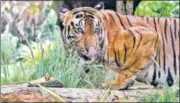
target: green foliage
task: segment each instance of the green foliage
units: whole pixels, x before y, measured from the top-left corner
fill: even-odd
[[[57,18],[56,12],[52,9],[50,8],[52,4],[52,1],[33,2],[29,2],[15,1],[11,2],[7,1],[3,1],[2,4],[1,10],[1,14],[2,20],[1,25],[3,25],[3,28],[1,32],[6,35],[6,33],[11,34],[17,37],[19,42],[21,42],[26,43],[32,41],[38,41],[42,39],[46,39],[50,37],[52,34],[52,30],[50,30],[56,26]]]
[[[179,102],[179,95],[180,97],[179,93],[180,91],[179,90],[179,86],[176,85],[172,87],[165,86],[162,93],[158,92],[154,93],[150,95],[145,96],[138,101],[140,102]]]
[[[179,1],[141,1],[139,5],[138,6],[135,11],[135,15],[142,16],[151,16],[166,17],[179,17]]]

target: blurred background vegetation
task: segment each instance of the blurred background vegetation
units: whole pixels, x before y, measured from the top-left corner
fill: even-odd
[[[176,1],[165,1],[161,0],[163,1],[141,1],[135,11],[135,15],[142,16],[149,16],[164,17],[174,17],[178,18],[180,13],[179,8],[179,2],[178,0]]]
[[[2,85],[23,83],[35,79],[42,77],[47,73],[55,77],[63,83],[65,87],[74,87],[95,88],[105,79],[97,79],[99,78],[103,78],[105,72],[101,64],[85,64],[83,60],[75,54],[70,52],[73,50],[65,51],[63,45],[61,38],[61,33],[60,28],[58,24],[58,15],[54,9],[54,5],[53,1],[39,1],[35,2],[35,1],[31,2],[21,1],[2,1],[1,14],[2,18],[1,45],[1,61],[2,65],[1,66],[2,70],[1,75],[1,81]]]
[[[97,88],[103,82],[112,79],[111,73],[107,72],[107,69],[100,64],[87,64],[80,58],[75,54],[77,53],[72,53],[72,50],[65,51],[63,45],[61,38],[61,29],[58,24],[59,23],[58,18],[56,2],[54,1],[1,1],[1,85],[16,84],[24,83],[29,81],[35,79],[42,77],[47,73],[55,77],[63,83],[65,87],[79,88]],[[143,16],[148,16],[171,17],[179,17],[179,1],[141,1],[137,7],[136,7],[134,15]],[[146,99],[142,99],[145,101]]]

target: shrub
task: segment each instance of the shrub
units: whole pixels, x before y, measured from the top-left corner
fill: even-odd
[[[138,6],[135,11],[135,15],[142,16],[151,16],[166,17],[179,17],[179,1],[141,1],[139,5]]]

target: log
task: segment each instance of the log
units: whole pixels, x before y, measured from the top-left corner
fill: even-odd
[[[137,87],[130,88],[127,90],[114,90],[96,89],[77,88],[48,88],[51,90],[55,93],[59,95],[65,102],[101,102],[99,101],[108,102],[127,102],[134,101],[132,102],[138,101],[138,99],[149,94],[153,94],[151,93],[157,91],[161,91],[162,90],[153,89],[153,87],[148,87],[146,86],[140,87],[141,86]],[[5,86],[1,86],[1,100],[4,102],[57,102],[58,100],[56,98],[49,94],[45,92],[45,91],[38,87],[27,87],[27,84],[23,84],[21,85],[15,85]]]

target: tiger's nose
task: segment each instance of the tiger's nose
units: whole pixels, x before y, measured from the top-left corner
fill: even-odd
[[[96,56],[96,52],[97,53],[95,48],[93,47],[89,47],[87,52],[87,56],[90,58],[94,58]]]

